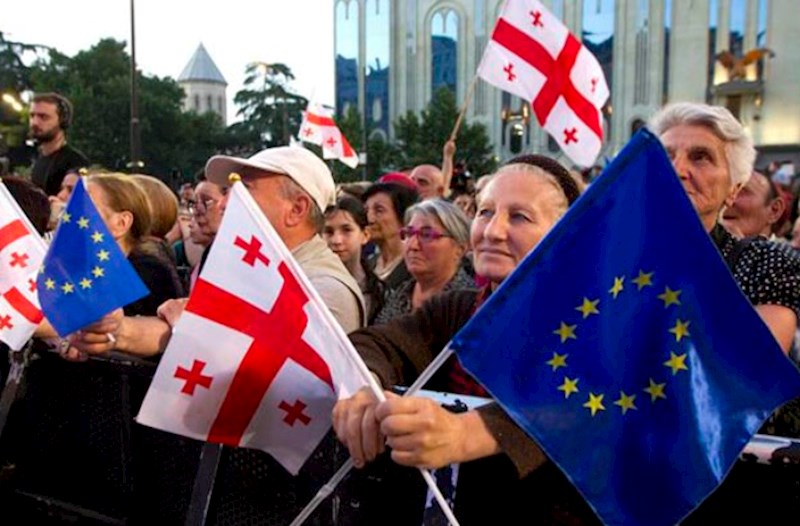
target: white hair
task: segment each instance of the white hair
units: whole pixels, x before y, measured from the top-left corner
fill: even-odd
[[[756,154],[752,139],[748,136],[740,123],[726,108],[699,103],[681,102],[666,105],[650,118],[648,127],[653,133],[660,137],[670,129],[676,126],[683,125],[703,126],[724,142],[724,150],[732,185],[743,185],[747,183],[753,170]]]

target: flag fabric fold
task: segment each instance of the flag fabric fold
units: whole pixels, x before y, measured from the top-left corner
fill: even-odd
[[[86,190],[83,178],[79,178],[68,203],[62,213],[57,230],[46,255],[37,282],[39,297],[44,315],[59,335],[63,337],[98,320],[110,312],[146,296],[149,291],[109,231]]]
[[[46,252],[46,244],[30,222],[4,184],[0,180],[0,340],[6,344],[13,350],[20,350],[33,334],[43,317],[40,306],[36,286],[36,278]]]
[[[601,109],[609,97],[609,91],[603,71],[595,56],[553,15],[537,0],[506,1],[476,73],[490,84],[531,102],[531,108],[539,123],[553,138],[573,161],[582,166],[592,166],[601,150],[604,135]]]
[[[336,124],[330,111],[320,104],[310,101],[303,115],[303,120],[301,124],[299,134],[302,141],[322,146],[323,156],[326,159],[337,159],[351,168],[356,168],[358,164],[358,156]]]
[[[292,256],[240,182],[233,185],[221,226],[208,258],[175,329],[137,417],[138,423],[209,442],[260,449],[269,453],[291,473],[296,474],[330,428],[332,408],[338,398],[350,396],[368,383],[367,368]]]
[[[657,137],[642,129],[459,333],[452,345],[466,369],[478,379],[507,412],[559,466],[606,524],[667,526],[680,522],[720,484],[749,440],[775,408],[800,394],[800,375],[739,288],[688,199]]]

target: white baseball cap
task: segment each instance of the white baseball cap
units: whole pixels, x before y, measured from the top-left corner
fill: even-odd
[[[214,156],[209,159],[205,167],[205,173],[208,180],[220,186],[227,186],[229,175],[233,172],[240,172],[242,167],[249,167],[275,174],[286,175],[296,182],[299,186],[309,194],[319,207],[320,211],[324,213],[328,206],[335,204],[336,193],[335,184],[330,171],[324,162],[312,152],[302,147],[292,146],[284,146],[266,149],[246,159],[220,155]]]

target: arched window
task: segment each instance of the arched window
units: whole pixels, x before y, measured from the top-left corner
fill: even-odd
[[[335,15],[336,19],[335,24],[336,29],[335,40],[335,75],[336,107],[337,117],[345,115],[345,109],[351,106],[358,107],[359,43],[359,3],[354,0],[339,0],[336,4]]]
[[[457,77],[459,18],[458,14],[452,9],[444,9],[435,13],[431,19],[431,43],[431,64],[432,94],[442,87],[450,89],[453,93],[457,93]]]
[[[195,94],[194,97],[194,110],[199,113],[200,111],[200,98],[198,94]]]

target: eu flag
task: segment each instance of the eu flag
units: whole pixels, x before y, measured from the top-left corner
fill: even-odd
[[[38,294],[43,313],[59,335],[63,337],[99,319],[106,314],[147,295],[148,290],[106,227],[98,211],[86,191],[83,182],[80,178],[61,217],[57,231],[47,253],[37,281]]]
[[[800,376],[737,285],[687,197],[658,139],[649,130],[640,131],[605,171],[453,339],[452,345],[463,364],[563,471],[607,525],[672,525],[684,518],[723,480],[747,442],[776,407],[800,394]]]

